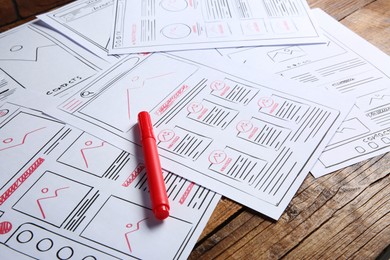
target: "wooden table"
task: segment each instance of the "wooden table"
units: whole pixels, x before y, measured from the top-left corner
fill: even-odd
[[[217,258],[224,259],[228,258],[239,259],[273,259],[285,257],[289,259],[348,259],[352,258],[365,259],[371,259],[379,256],[383,259],[390,259],[390,152],[317,179],[309,175],[283,215],[279,221],[275,222],[226,198],[221,200],[207,225],[189,259],[212,259]],[[309,5],[313,8],[317,7],[321,8],[343,24],[388,54],[390,54],[390,0],[308,0]]]
[[[228,258],[241,259],[272,259],[284,257],[294,259],[344,259],[348,258],[369,259],[375,258],[390,259],[390,152],[327,175],[321,178],[315,179],[309,175],[283,215],[277,223],[226,198],[221,200],[211,218],[189,258],[194,259]],[[309,4],[312,8],[317,7],[321,8],[343,24],[388,54],[390,54],[390,0],[308,0]],[[1,27],[0,32],[32,19],[28,18],[13,24]]]

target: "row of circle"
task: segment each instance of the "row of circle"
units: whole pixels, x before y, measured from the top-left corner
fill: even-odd
[[[64,246],[57,250],[56,255],[57,259],[64,260],[66,260],[71,259],[74,254],[74,250],[72,247],[68,246]],[[50,238],[43,238],[36,243],[36,249],[40,252],[47,252],[53,248],[54,244],[53,240]],[[16,238],[17,241],[22,244],[26,244],[28,243],[33,239],[34,235],[32,231],[30,230],[24,230],[17,235]],[[81,259],[86,260],[94,260],[98,259],[95,256],[89,255]]]

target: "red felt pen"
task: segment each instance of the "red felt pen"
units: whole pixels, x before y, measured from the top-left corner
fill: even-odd
[[[168,217],[170,208],[165,185],[162,173],[162,170],[158,153],[156,141],[153,131],[153,127],[149,113],[145,111],[143,111],[138,114],[138,122],[140,131],[144,157],[146,167],[148,183],[153,212],[156,218],[162,220]]]

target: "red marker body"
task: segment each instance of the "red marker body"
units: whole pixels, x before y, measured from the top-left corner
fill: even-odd
[[[156,218],[162,220],[168,217],[170,208],[165,185],[162,173],[162,170],[158,153],[156,141],[154,134],[150,116],[148,112],[143,111],[138,114],[138,121],[141,137],[142,146],[146,168],[148,183],[150,194],[153,212]]]

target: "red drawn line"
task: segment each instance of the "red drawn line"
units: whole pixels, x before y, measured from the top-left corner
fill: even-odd
[[[231,163],[232,159],[230,158],[228,158],[226,162],[220,170],[220,172],[221,172],[225,171],[229,164]]]
[[[123,182],[122,186],[124,187],[128,187],[145,168],[146,167],[142,164],[138,164],[138,165],[135,170],[131,173],[129,177]]]
[[[170,137],[171,133],[169,132],[165,132],[161,135],[163,136],[163,140],[165,141]],[[168,137],[168,138],[165,137],[169,136]]]
[[[70,107],[69,106],[69,110],[72,112],[76,109],[77,109],[80,104],[82,104],[82,101],[78,100]]]
[[[71,100],[63,106],[63,108],[68,109],[68,106],[71,106],[72,104],[75,100],[76,99],[73,99]]]
[[[32,133],[40,130],[45,128],[47,127],[42,127],[40,128],[39,128],[35,130],[29,132],[25,134],[25,136],[23,138],[21,143],[15,145],[0,149],[0,151],[6,150],[12,148],[19,146],[24,144],[26,139],[28,135]]]
[[[128,113],[128,118],[130,121],[130,92],[128,88],[127,91],[127,99]]]
[[[140,228],[140,223],[143,221],[147,220],[149,218],[144,218],[146,219],[143,219],[137,222],[136,227],[137,228],[126,233],[125,234],[125,238],[127,242],[128,247],[130,252],[132,252],[131,245],[130,247],[130,242],[128,238],[128,234],[138,231]],[[132,225],[133,224],[130,224],[130,228]]]
[[[86,168],[90,167],[88,166],[88,162],[84,153],[84,150],[92,149],[102,147],[104,146],[105,141],[104,141],[101,143],[102,144],[97,146],[84,148],[80,150],[81,153],[86,166]]]
[[[162,115],[181,95],[183,95],[184,92],[189,89],[189,86],[184,84],[162,105],[160,107],[155,113],[158,115]]]
[[[0,222],[0,234],[2,235],[7,233],[12,230],[12,223],[8,221],[3,221],[5,222]]]
[[[42,207],[40,203],[41,200],[49,199],[58,197],[58,191],[61,190],[69,188],[70,187],[65,187],[57,189],[56,189],[54,193],[55,193],[55,195],[47,197],[41,198],[37,200],[37,203],[41,212],[43,219],[47,218],[46,217]]]
[[[188,197],[188,196],[190,193],[195,184],[194,182],[191,182],[189,186],[187,188],[182,196],[179,201],[180,204],[184,204],[184,203]]]
[[[290,29],[289,25],[287,21],[285,21],[283,22],[285,27],[287,31],[290,31]]]
[[[278,103],[275,103],[271,109],[269,113],[272,114],[278,106]]]
[[[218,158],[221,158],[221,154],[217,154],[217,153],[213,156],[216,163],[217,161],[218,163]]]
[[[73,99],[67,103],[63,106],[64,109],[72,111],[73,110],[79,106],[82,102],[81,100]]]
[[[13,192],[17,190],[23,183],[33,173],[44,161],[44,159],[43,158],[39,158],[19,177],[0,197],[0,207],[13,193]]]

